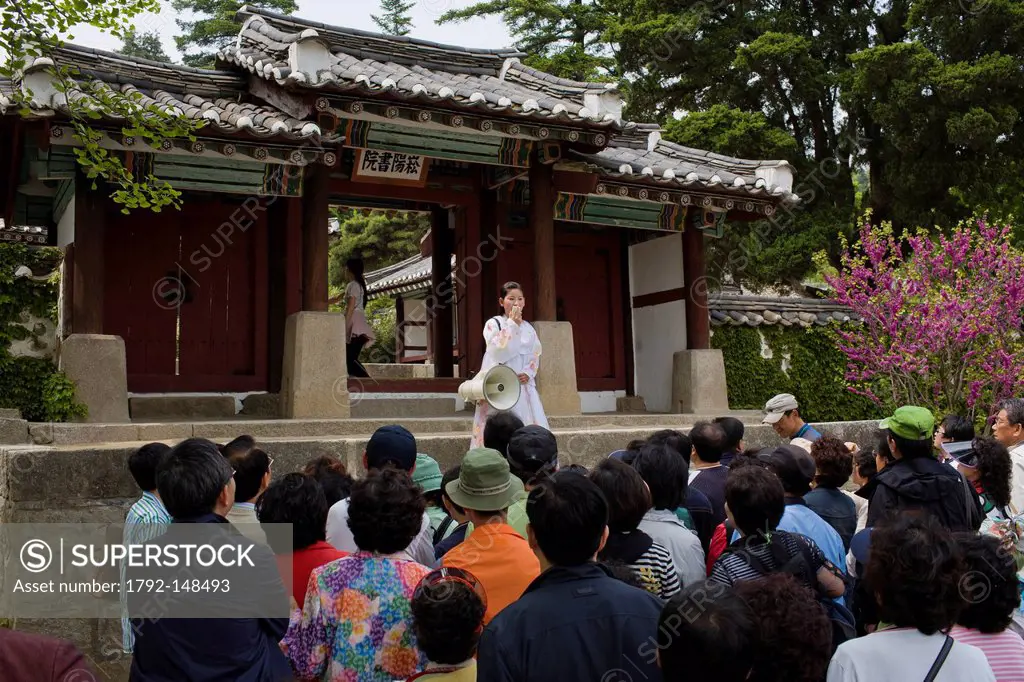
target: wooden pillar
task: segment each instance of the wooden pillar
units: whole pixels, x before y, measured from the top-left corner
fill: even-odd
[[[710,326],[707,293],[707,285],[703,233],[696,229],[687,227],[682,234],[683,253],[684,285],[686,291],[685,318],[686,324],[687,350],[708,349],[710,345]]]
[[[453,251],[453,235],[450,225],[451,218],[449,210],[439,207],[433,207],[431,217],[431,234],[432,284],[433,310],[428,310],[428,316],[431,322],[430,331],[431,336],[435,377],[452,377],[454,373],[453,356],[453,325],[451,259]]]
[[[330,168],[321,164],[312,164],[306,168],[302,202],[302,311],[328,311],[328,252],[329,188]]]
[[[279,391],[281,386],[284,352],[286,321],[291,314],[302,310],[302,200],[298,198],[279,198],[270,208],[269,217],[268,262],[269,266],[268,327],[268,355],[269,361],[268,376],[271,393]]]
[[[396,352],[395,363],[402,363],[405,355],[405,330],[404,328],[405,318],[404,299],[400,294],[395,297],[396,319]]]
[[[493,245],[489,243],[485,249],[483,220],[494,221],[494,192],[482,186],[478,191],[477,200],[466,206],[465,236],[466,256],[459,268],[459,276],[465,283],[466,308],[465,323],[461,326],[465,331],[465,335],[458,340],[465,360],[460,364],[464,370],[461,376],[466,377],[480,368],[484,353],[484,341],[482,333],[485,318],[484,307],[485,301],[494,297],[494,291],[485,289],[485,258],[491,258],[494,251]]]
[[[106,196],[102,190],[91,191],[91,182],[79,173],[76,178],[74,259],[72,295],[73,295],[71,332],[77,334],[103,334],[105,262],[104,254],[105,248]]]
[[[535,151],[530,161],[529,176],[530,198],[529,217],[534,243],[535,291],[528,293],[533,301],[532,319],[539,321],[556,321],[556,307],[554,225],[554,179],[553,166],[542,163]]]

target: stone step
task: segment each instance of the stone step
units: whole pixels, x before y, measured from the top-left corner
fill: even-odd
[[[357,399],[357,394],[350,394],[352,417],[358,419],[392,419],[469,416],[472,414],[465,410],[457,411],[457,402],[451,397],[377,397],[370,394]]]
[[[366,438],[381,426],[398,422],[418,434],[443,433],[472,433],[472,415],[468,412],[454,413],[449,417],[417,417],[404,414],[387,417],[328,420],[295,420],[238,418],[218,421],[186,421],[109,424],[75,423],[40,423],[28,425],[29,435],[15,442],[31,442],[36,444],[66,446],[81,444],[166,441],[171,442],[192,437],[201,437],[223,442],[244,432],[258,439],[277,438],[333,438],[356,437]],[[712,419],[712,415],[660,414],[630,414],[608,413],[549,417],[551,429],[645,427],[687,429],[699,420]],[[750,425],[759,424],[761,416],[759,412],[735,411],[729,413]]]

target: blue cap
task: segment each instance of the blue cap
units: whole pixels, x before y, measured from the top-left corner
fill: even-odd
[[[863,565],[867,565],[870,551],[871,528],[865,528],[855,534],[851,540],[850,550],[857,562]]]
[[[621,460],[625,458],[629,451],[620,449],[613,452],[608,456],[611,458]]]
[[[367,468],[372,469],[379,469],[390,464],[406,471],[412,471],[416,465],[417,455],[417,449],[414,436],[406,429],[399,425],[387,425],[376,430],[367,444],[365,452]]]

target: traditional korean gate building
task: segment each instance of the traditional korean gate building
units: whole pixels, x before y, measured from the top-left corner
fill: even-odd
[[[357,31],[243,7],[244,24],[234,45],[220,53],[216,72],[156,63],[69,45],[54,52],[56,63],[78,68],[79,76],[205,122],[194,141],[169,139],[156,147],[122,130],[118,120],[102,110],[93,127],[104,134],[102,144],[140,175],[151,172],[183,192],[183,210],[122,212],[103,183],[97,188],[77,170],[64,96],[52,82],[50,59],[36,59],[15,82],[0,83],[5,225],[38,224],[65,253],[60,334],[62,366],[76,379],[93,421],[127,420],[129,393],[280,393],[283,417],[345,417],[349,411],[342,316],[327,312],[328,206],[333,205],[431,212],[427,305],[435,378],[361,385],[360,390],[453,392],[460,380],[478,367],[484,350],[480,329],[495,310],[500,282],[521,280],[546,351],[539,382],[549,411],[556,414],[589,410],[615,409],[616,396],[640,394],[657,411],[724,409],[724,370],[709,342],[703,240],[734,220],[770,219],[796,203],[791,168],[785,161],[746,161],[661,141],[657,127],[622,120],[622,101],[612,85],[567,81],[526,67],[515,50],[476,50]],[[10,102],[17,91],[30,92],[27,113]]]

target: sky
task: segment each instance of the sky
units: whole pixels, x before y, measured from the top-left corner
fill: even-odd
[[[468,47],[495,48],[509,47],[512,41],[506,28],[499,18],[477,19],[462,23],[437,26],[434,21],[444,12],[474,4],[477,0],[415,0],[416,5],[411,12],[414,24],[410,37]],[[342,26],[377,31],[370,17],[379,11],[379,0],[298,0],[299,10],[293,14],[301,18]],[[138,32],[157,32],[161,37],[165,52],[176,61],[180,60],[180,54],[175,46],[173,36],[179,31],[175,22],[177,16],[169,2],[160,2],[164,9],[160,14],[147,14],[133,21]],[[71,33],[74,43],[106,50],[115,50],[121,45],[119,40],[90,26],[77,26]]]

